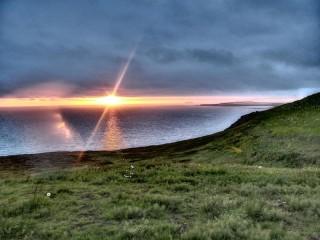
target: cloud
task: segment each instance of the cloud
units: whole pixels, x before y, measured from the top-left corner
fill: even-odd
[[[4,0],[0,2],[0,96],[7,95],[21,88],[26,88],[56,79],[61,83],[73,86],[73,90],[69,94],[105,89],[113,85],[116,77],[131,50],[138,44],[136,56],[121,87],[133,92],[138,91],[161,94],[208,94],[218,91],[231,92],[249,90],[261,91],[268,90],[286,90],[302,88],[320,88],[319,50],[320,50],[319,7],[320,3],[316,0],[284,0],[256,1],[246,0],[204,1],[200,4],[194,0],[178,1],[173,0],[153,1],[146,0],[136,1],[125,0],[121,1],[91,1],[87,0],[43,1]]]
[[[285,50],[287,49],[271,50],[267,51],[262,55],[265,57],[271,60],[272,61],[281,62],[290,65],[295,65],[299,67],[309,67],[320,68],[320,54],[319,56],[320,49],[315,48],[308,51],[297,49],[295,51],[289,50],[291,49]]]
[[[74,87],[70,85],[63,83],[53,82],[49,82],[47,83],[43,83],[31,86],[30,86],[26,88],[17,89],[17,90],[5,96],[6,97],[21,97],[23,98],[32,96],[33,97],[64,97],[69,95],[74,89]]]
[[[182,59],[184,56],[183,52],[180,51],[175,49],[163,48],[151,48],[146,51],[146,55],[151,59],[159,63],[171,63]]]
[[[210,50],[198,49],[194,49],[186,51],[191,58],[200,62],[204,62],[216,64],[221,64],[232,65],[236,60],[232,52],[226,50],[208,49]]]
[[[181,50],[166,48],[152,48],[146,51],[146,55],[156,62],[161,63],[170,63],[183,60],[196,63],[197,62],[204,63],[208,63],[222,65],[226,64],[227,65],[233,64],[236,60],[236,59],[232,52],[226,50],[220,49],[202,49],[198,48],[194,49],[187,49]]]

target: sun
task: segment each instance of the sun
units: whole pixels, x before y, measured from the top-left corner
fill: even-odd
[[[113,95],[109,95],[109,96],[102,97],[97,99],[97,103],[100,104],[110,106],[114,106],[122,104],[122,102],[123,102],[121,97]]]

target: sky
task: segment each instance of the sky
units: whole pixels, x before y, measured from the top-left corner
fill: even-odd
[[[178,96],[199,95],[206,96],[213,95],[270,94],[279,95],[306,94],[320,90],[320,2],[316,0],[205,0],[198,1],[192,0],[108,0],[55,0],[0,0],[0,97],[79,96],[103,95],[112,88],[129,55],[134,51],[134,56],[119,89],[120,95]]]

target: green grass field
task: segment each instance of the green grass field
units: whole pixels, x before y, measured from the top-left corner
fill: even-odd
[[[89,152],[84,155],[82,164],[72,168],[54,169],[33,169],[24,164],[24,157],[33,160],[76,157],[76,153],[47,154],[37,156],[1,158],[0,185],[0,239],[195,239],[258,239],[301,239],[316,240],[320,238],[320,93],[299,101],[263,112],[250,114],[242,118],[228,129],[218,134],[172,144],[113,152]]]

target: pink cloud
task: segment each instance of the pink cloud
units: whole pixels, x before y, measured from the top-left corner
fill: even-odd
[[[48,83],[43,83],[35,85],[29,87],[21,88],[5,96],[6,97],[31,98],[48,97],[65,97],[71,95],[71,93],[76,89],[73,85],[61,83],[47,82]]]

